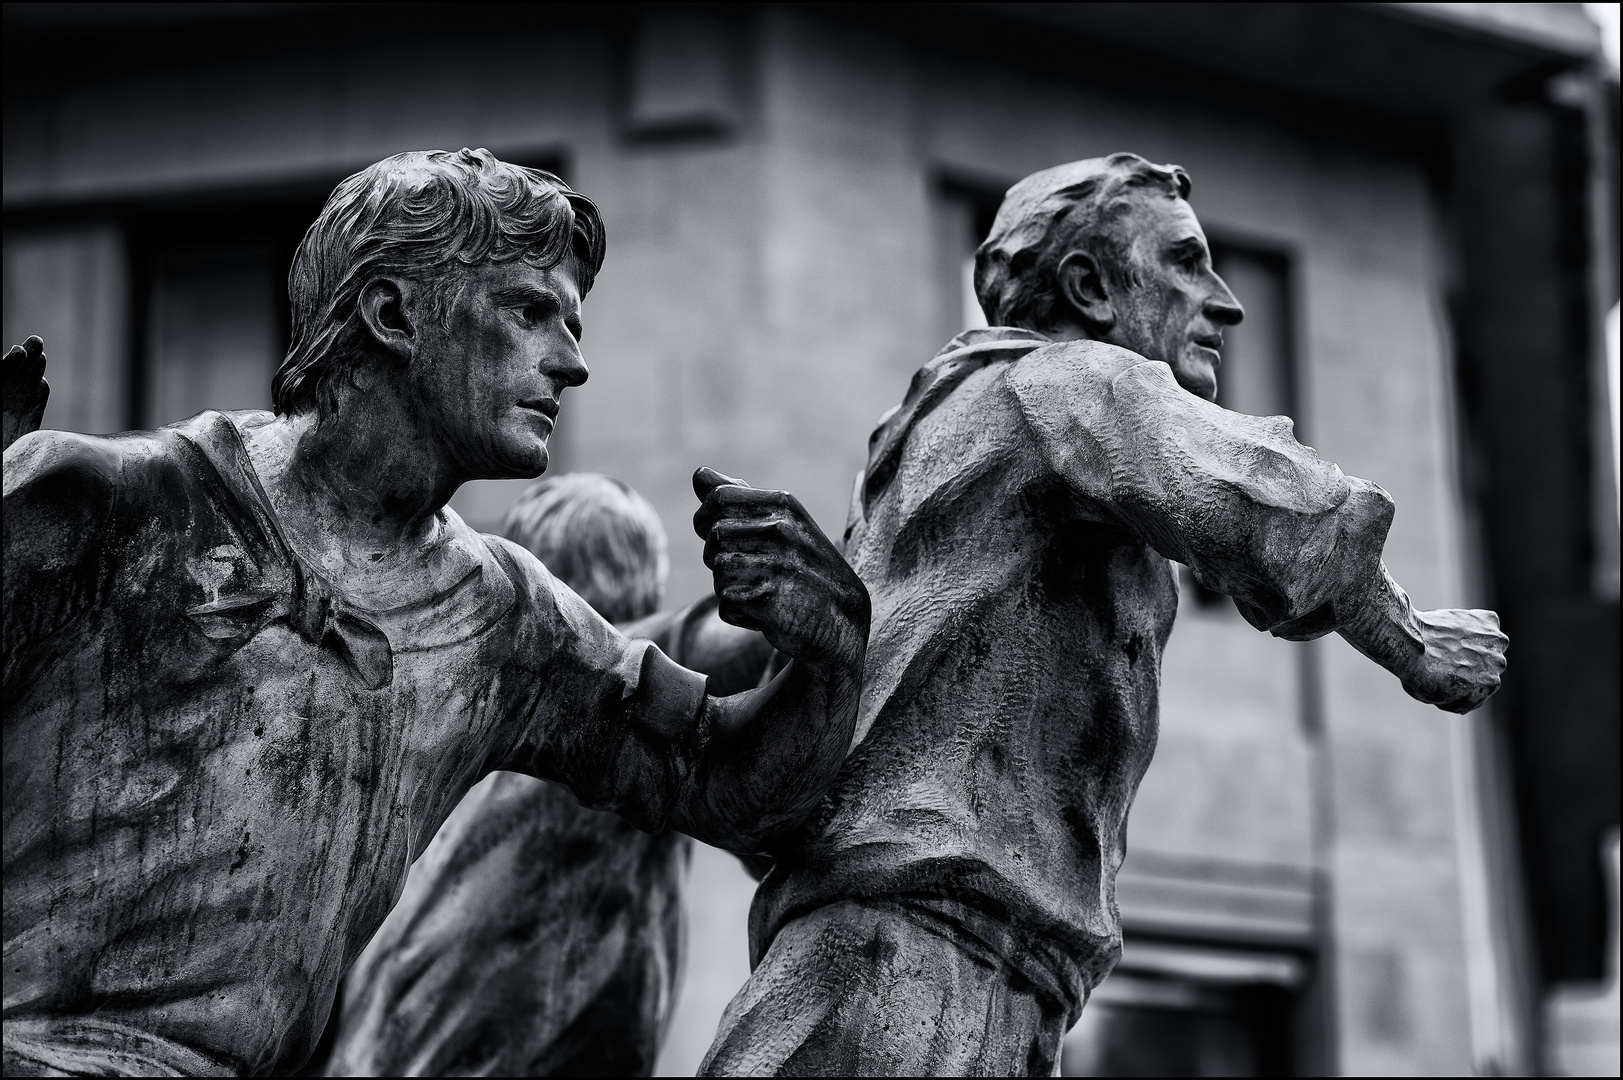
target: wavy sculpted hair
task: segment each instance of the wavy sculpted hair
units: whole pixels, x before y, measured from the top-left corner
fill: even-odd
[[[1103,271],[1118,283],[1132,288],[1138,281],[1130,236],[1117,226],[1131,209],[1134,194],[1144,189],[1159,190],[1173,198],[1188,199],[1192,182],[1181,166],[1156,165],[1135,154],[1122,152],[1102,158],[1081,160],[1034,173],[1007,190],[989,235],[976,252],[974,281],[977,298],[991,324],[1043,330],[1056,313],[1058,265],[1065,255],[1080,248],[1096,255]]]
[[[529,549],[557,577],[609,621],[621,623],[651,615],[663,600],[669,569],[667,537],[658,513],[640,494],[622,482],[597,473],[568,473],[536,483],[509,509],[501,529],[503,537]]]
[[[486,262],[520,259],[547,269],[572,256],[576,262],[583,296],[590,288],[605,256],[604,228],[596,205],[548,172],[503,163],[485,149],[456,151],[425,151],[397,154],[356,173],[338,185],[297,249],[288,280],[292,322],[291,347],[272,381],[272,400],[278,415],[316,411],[323,420],[336,414],[339,387],[378,350],[360,317],[358,299],[366,285],[380,276],[394,275],[423,285],[431,318],[446,319],[464,270]]]

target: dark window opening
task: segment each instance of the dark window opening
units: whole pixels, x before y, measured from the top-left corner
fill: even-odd
[[[1122,975],[1111,977],[1113,993],[1097,995],[1084,1012],[1085,1037],[1073,1041],[1061,1066],[1065,1076],[1292,1076],[1290,1033],[1291,994],[1270,986],[1206,987],[1187,980],[1151,979]]]
[[[132,370],[130,411],[132,427],[145,428],[176,422],[205,409],[270,409],[270,381],[288,346],[290,323],[286,281],[296,248],[323,205],[323,196],[309,197],[135,213],[125,219],[132,271]]]
[[[1213,242],[1213,266],[1246,310],[1245,318],[1239,325],[1226,328],[1218,377],[1218,403],[1228,409],[1256,416],[1298,416],[1299,406],[1296,367],[1293,356],[1289,263],[1283,254]]]
[[[982,311],[974,291],[973,276],[975,251],[989,234],[1007,186],[987,181],[948,176],[940,179],[939,186],[944,233],[942,240],[944,279],[946,283],[948,336],[966,329],[987,325],[990,317]]]

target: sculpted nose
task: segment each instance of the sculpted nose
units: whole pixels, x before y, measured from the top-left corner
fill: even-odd
[[[563,387],[575,387],[584,384],[589,376],[589,370],[578,348],[569,349],[566,355],[555,357],[547,372]]]
[[[1245,316],[1244,308],[1224,282],[1218,277],[1217,282],[1218,287],[1208,298],[1203,307],[1204,312],[1209,319],[1220,325],[1234,325],[1242,322]]]

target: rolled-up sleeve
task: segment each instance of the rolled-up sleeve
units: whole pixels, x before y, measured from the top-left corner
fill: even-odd
[[[588,807],[617,813],[648,832],[661,831],[680,797],[706,744],[706,678],[675,663],[649,640],[629,640],[531,559],[522,574],[539,633],[535,648],[519,649],[500,675],[496,693],[504,693],[502,683],[526,685],[513,726],[515,741],[493,766],[560,782]]]
[[[1069,486],[1087,514],[1134,532],[1163,556],[1187,564],[1200,584],[1231,596],[1250,624],[1289,639],[1314,638],[1338,628],[1360,611],[1377,576],[1394,505],[1377,485],[1347,475],[1294,438],[1292,421],[1284,417],[1256,417],[1228,411],[1182,389],[1166,364],[1099,343],[1080,342],[1045,348],[1014,365],[1008,378],[1044,457]]]

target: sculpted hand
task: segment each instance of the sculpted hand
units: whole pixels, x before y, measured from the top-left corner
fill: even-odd
[[[729,623],[760,632],[772,646],[793,659],[764,686],[729,696],[707,697],[706,712],[711,734],[705,751],[707,761],[673,813],[672,825],[710,843],[742,854],[762,852],[800,826],[817,807],[842,765],[855,731],[870,615],[868,590],[798,501],[788,493],[756,489],[707,468],[694,474],[694,488],[702,503],[694,518],[695,530],[705,540],[704,561],[713,570],[719,617]]]
[[[1500,630],[1498,616],[1491,610],[1442,609],[1414,612],[1425,651],[1402,680],[1405,690],[1416,699],[1452,712],[1465,713],[1477,708],[1498,689],[1505,666],[1508,637]]]
[[[43,377],[46,361],[42,339],[31,335],[22,346],[13,346],[6,355],[3,370],[3,445],[7,448],[18,438],[39,428],[50,390]]]
[[[1357,649],[1396,675],[1410,696],[1448,711],[1466,713],[1478,707],[1499,688],[1509,638],[1500,630],[1498,616],[1493,611],[1477,609],[1416,610],[1405,592],[1382,564],[1371,579],[1368,599],[1351,619],[1338,630]]]
[[[865,586],[795,497],[786,492],[757,489],[704,467],[694,473],[694,489],[702,503],[694,518],[695,530],[705,541],[704,562],[713,572],[721,619],[735,625],[760,631],[779,651],[808,663],[848,663],[864,655],[871,607]]]

